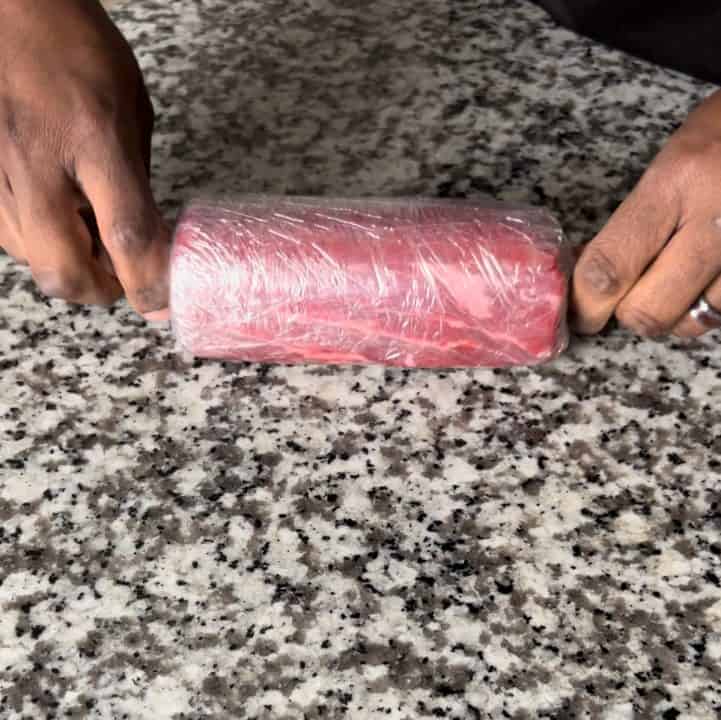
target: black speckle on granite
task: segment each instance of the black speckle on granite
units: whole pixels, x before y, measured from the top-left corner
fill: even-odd
[[[596,338],[580,339],[552,366],[504,371],[414,372],[373,368],[282,368],[182,360],[165,329],[148,327],[121,305],[111,311],[71,307],[39,298],[26,271],[2,257],[0,274],[0,718],[171,718],[175,720],[324,718],[581,719],[708,718],[721,714],[721,489],[721,362],[715,337],[688,343],[642,340],[613,328]],[[153,172],[159,201],[169,216],[194,192],[254,191],[366,194],[491,195],[546,205],[560,216],[574,242],[589,239],[632,186],[658,147],[710,87],[622,55],[554,27],[539,8],[519,0],[421,0],[415,3],[265,2],[135,0],[118,5],[115,16],[139,55],[159,114]]]

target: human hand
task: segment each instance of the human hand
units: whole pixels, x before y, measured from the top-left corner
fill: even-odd
[[[695,110],[657,156],[636,187],[620,206],[600,233],[584,249],[574,272],[572,298],[576,326],[580,333],[591,334],[600,331],[614,314],[621,324],[641,335],[654,336],[670,333],[682,337],[696,337],[721,324],[712,310],[704,315],[691,311],[703,295],[712,308],[721,309],[721,92],[717,92]]]
[[[155,204],[149,182],[150,145],[153,126],[153,109],[132,51],[97,0],[2,0],[0,7],[0,245],[14,258],[29,265],[39,289],[46,295],[77,303],[111,304],[124,294],[134,309],[152,321],[167,318],[169,233]],[[92,227],[96,224],[99,237],[93,238]]]

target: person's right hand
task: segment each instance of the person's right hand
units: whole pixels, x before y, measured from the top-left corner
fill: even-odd
[[[693,111],[686,121],[669,139],[634,189],[619,207],[599,234],[585,247],[574,272],[572,298],[576,329],[583,334],[593,334],[600,331],[614,315],[621,324],[642,336],[675,335],[682,338],[696,337],[721,326],[721,139],[721,91],[716,91]]]
[[[167,318],[169,233],[153,199],[148,177],[154,113],[139,68],[129,46],[97,0],[2,0],[0,4],[0,246],[19,261],[27,263],[40,290],[47,295],[76,303],[110,304],[125,294],[134,309],[152,321]]]

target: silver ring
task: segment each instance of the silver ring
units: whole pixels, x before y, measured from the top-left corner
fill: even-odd
[[[721,312],[711,305],[703,294],[689,312],[690,315],[694,320],[708,329],[721,328]]]

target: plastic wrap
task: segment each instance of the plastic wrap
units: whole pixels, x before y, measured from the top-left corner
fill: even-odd
[[[198,357],[276,363],[382,364],[392,366],[438,368],[531,365],[551,360],[567,346],[566,314],[570,250],[556,221],[545,210],[481,201],[422,199],[339,199],[256,196],[229,199],[193,201],[185,207],[175,232],[171,265],[171,314],[173,330],[182,348]]]

